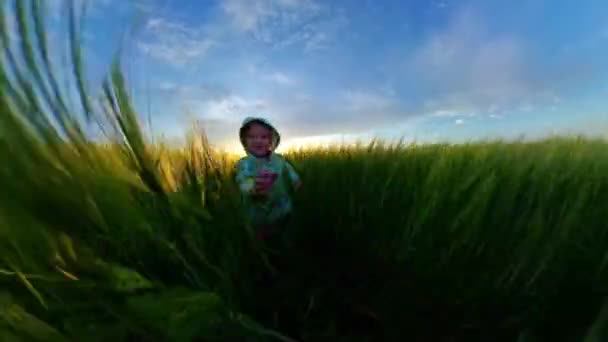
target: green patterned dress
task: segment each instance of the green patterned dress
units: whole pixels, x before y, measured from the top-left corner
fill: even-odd
[[[253,225],[264,225],[273,224],[286,217],[293,210],[293,204],[290,195],[290,186],[299,182],[300,180],[299,176],[291,164],[284,159],[284,157],[276,153],[271,153],[267,158],[259,158],[250,154],[246,157],[238,161],[236,165],[236,180],[243,195],[243,203],[246,215]],[[266,196],[258,196],[254,195],[255,183],[255,178],[263,168],[272,173],[276,174],[276,179]]]

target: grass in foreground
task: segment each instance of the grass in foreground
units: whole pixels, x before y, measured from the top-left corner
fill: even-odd
[[[80,21],[73,7],[70,26],[74,89],[82,103],[69,108],[65,89],[59,87],[47,52],[41,1],[12,1],[18,24],[20,44],[9,46],[6,28],[9,12],[2,12],[2,66],[0,70],[0,277],[0,337],[19,341],[115,340],[188,341],[280,340],[321,341],[556,341],[605,340],[605,316],[601,310],[607,288],[608,143],[581,139],[556,139],[527,144],[491,142],[457,146],[367,146],[298,152],[289,156],[303,176],[306,185],[296,197],[298,210],[288,233],[289,246],[279,246],[280,258],[269,258],[280,272],[272,286],[258,283],[259,273],[269,272],[267,246],[259,245],[238,214],[238,194],[231,181],[231,161],[213,153],[201,134],[192,134],[188,146],[180,151],[146,143],[137,121],[117,62],[102,87],[102,101],[92,102],[78,43]],[[94,144],[84,132],[99,122],[114,139],[105,145]]]

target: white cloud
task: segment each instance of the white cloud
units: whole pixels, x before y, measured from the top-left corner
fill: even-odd
[[[344,28],[348,21],[343,14],[316,0],[220,0],[220,15],[205,25],[195,26],[165,16],[160,8],[139,0],[135,6],[142,9],[149,17],[137,42],[137,48],[148,56],[176,67],[182,67],[205,59],[214,48],[223,45],[232,46],[235,50],[254,49],[253,54],[265,60],[271,51],[299,45],[304,51],[313,52],[330,47],[336,40],[337,33]],[[284,74],[277,72],[266,78],[282,85],[293,85],[293,81]],[[263,44],[263,50],[257,50],[257,46],[249,44]],[[253,62],[256,57],[251,57]]]
[[[348,18],[342,13],[337,13],[325,19],[306,25],[299,29],[288,35],[284,39],[276,41],[273,46],[280,49],[298,44],[302,44],[305,52],[313,53],[328,49],[338,41],[340,33],[348,26],[349,22]]]
[[[462,125],[466,122],[462,119],[458,119],[453,122],[457,125]]]
[[[264,76],[264,79],[268,80],[280,85],[285,86],[291,86],[295,85],[295,80],[291,77],[285,74],[286,73],[278,72],[278,71]]]
[[[304,93],[295,91],[292,96],[286,96],[269,101],[269,112],[279,119],[286,128],[286,132],[293,137],[300,137],[324,135],[364,134],[370,131],[403,122],[410,114],[402,109],[396,99],[384,93],[362,89],[354,89],[339,93],[333,98],[324,99],[316,97],[311,97]]]
[[[329,102],[310,95],[297,88],[290,88],[280,95],[269,94],[265,96],[247,96],[224,91],[218,92],[212,96],[202,97],[198,91],[181,92],[178,101],[190,113],[204,124],[212,141],[224,144],[234,140],[239,124],[244,117],[252,115],[262,115],[268,118],[284,132],[287,140],[313,136],[341,136],[366,134],[372,130],[401,123],[407,114],[400,110],[395,99],[383,93],[358,89],[343,92]]]
[[[137,42],[138,49],[148,56],[176,67],[182,67],[205,59],[214,47],[225,44],[234,44],[236,48],[256,48],[246,44],[250,42],[267,45],[264,51],[270,51],[300,44],[305,51],[316,51],[329,47],[334,40],[336,34],[345,24],[345,17],[341,15],[335,16],[332,9],[313,0],[221,0],[221,15],[212,22],[199,26],[193,26],[164,16],[161,10],[139,1],[135,7],[140,7],[151,17],[146,23],[142,35]],[[277,72],[268,76],[270,80],[282,85],[293,85],[293,80],[283,73]]]
[[[145,33],[150,37],[145,40],[140,40],[137,44],[138,48],[147,55],[177,67],[183,66],[194,61],[203,59],[210,49],[217,44],[215,40],[207,36],[202,28],[197,28],[189,27],[182,23],[163,18],[156,17],[148,20],[145,29]]]
[[[371,135],[367,133],[360,133],[358,134],[337,134],[315,135],[292,138],[288,136],[281,140],[284,140],[279,148],[279,152],[302,148],[319,148],[328,147],[337,144],[343,146],[351,144],[355,144],[361,141],[368,141],[372,139]]]
[[[206,98],[200,98],[189,93],[183,100],[183,104],[186,108],[186,110],[204,122],[212,122],[217,129],[215,133],[225,133],[227,127],[235,128],[238,123],[247,116],[255,115],[261,112],[265,112],[269,107],[267,100],[262,98],[249,98],[233,94],[227,94],[224,96],[218,96]]]
[[[435,97],[430,109],[440,110],[446,107],[455,108],[462,112],[490,111],[495,112],[509,110],[526,103],[545,102],[552,101],[543,81],[538,79],[539,71],[534,68],[524,41],[515,36],[490,34],[481,17],[470,8],[466,8],[457,12],[449,22],[445,30],[433,34],[406,60],[406,70],[420,80],[421,85],[434,89]]]
[[[335,39],[337,34],[349,23],[346,17],[341,13],[335,11],[324,2],[313,0],[223,0],[222,8],[228,19],[239,32],[248,34],[255,41],[269,45],[273,48],[280,49],[297,44],[301,44],[304,50],[308,52],[318,51],[329,47]]]
[[[523,103],[519,108],[520,111],[527,113],[529,113],[535,110],[535,106],[533,104],[527,103]]]
[[[437,1],[433,0],[432,2],[432,6],[437,7],[435,8],[443,9],[447,7],[449,7],[448,6],[447,2],[443,1]]]
[[[435,111],[431,114],[432,116],[441,117],[453,117],[461,115],[458,111],[441,109]]]
[[[358,90],[355,91],[351,90],[343,93],[342,97],[342,101],[340,104],[346,111],[367,112],[370,114],[388,109],[393,103],[392,99],[377,93]]]
[[[430,116],[435,117],[445,118],[464,117],[473,117],[477,116],[477,113],[473,112],[461,111],[454,109],[438,109],[430,113]]]
[[[161,13],[163,10],[155,0],[132,0],[132,3],[135,9],[141,13],[147,14],[156,13]],[[168,0],[164,2],[164,7],[166,7],[170,4]]]
[[[178,87],[175,83],[169,82],[161,82],[159,85],[159,89],[166,91],[171,91],[177,89]]]
[[[267,25],[284,25],[295,24],[314,14],[320,10],[321,6],[311,0],[224,0],[222,4],[222,8],[229,17],[234,25],[241,31],[250,32],[262,32]]]
[[[237,133],[243,119],[248,116],[255,115],[262,115],[272,120],[273,116],[268,114],[271,104],[269,104],[267,99],[259,98],[249,98],[233,94],[223,97],[205,100],[187,100],[185,103],[187,110],[198,120],[202,123],[205,128],[210,139],[216,143],[222,145],[230,144],[237,140]]]
[[[213,100],[207,103],[206,109],[203,115],[207,118],[229,120],[232,118],[236,118],[241,119],[243,116],[250,115],[249,113],[256,112],[268,108],[265,99],[247,99],[236,95],[232,95],[222,99]]]
[[[246,75],[256,81],[261,80],[275,84],[284,87],[293,87],[299,84],[296,79],[293,75],[282,71],[274,70],[271,67],[270,70],[266,70],[267,68],[263,67],[259,67],[254,63],[248,63],[244,68],[249,75]]]

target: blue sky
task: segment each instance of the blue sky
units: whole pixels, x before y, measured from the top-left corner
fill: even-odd
[[[608,3],[604,0],[571,1],[561,0],[500,1],[486,0],[352,1],[306,0],[92,0],[85,35],[88,60],[93,79],[106,69],[113,55],[122,43],[124,65],[139,110],[144,117],[150,107],[153,132],[178,137],[192,120],[201,120],[212,141],[223,146],[238,147],[237,130],[241,119],[251,115],[262,115],[273,121],[281,130],[286,145],[373,137],[415,139],[419,141],[460,141],[484,138],[527,136],[534,137],[557,133],[608,134]]]

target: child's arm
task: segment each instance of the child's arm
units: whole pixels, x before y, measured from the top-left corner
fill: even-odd
[[[288,173],[288,175],[293,185],[296,190],[300,188],[302,184],[301,178],[300,178],[298,174],[294,168],[289,162],[285,161],[286,168]]]
[[[253,195],[255,192],[255,179],[256,175],[255,175],[253,170],[248,166],[248,163],[241,159],[236,165],[236,175],[235,179],[238,185],[241,192],[247,195]]]

